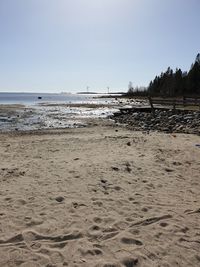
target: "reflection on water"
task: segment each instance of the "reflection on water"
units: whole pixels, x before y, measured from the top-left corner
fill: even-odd
[[[5,112],[1,112],[0,121],[0,130],[4,131],[15,130],[33,130],[55,128],[71,128],[82,127],[86,126],[86,120],[84,119],[91,118],[104,118],[112,114],[118,109],[110,107],[97,108],[75,107],[51,106],[46,105],[44,106],[38,106],[22,108],[17,109],[10,114],[5,110]]]

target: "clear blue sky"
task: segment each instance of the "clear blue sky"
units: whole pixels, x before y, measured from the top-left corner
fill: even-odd
[[[128,82],[132,81],[134,86],[148,85],[151,79],[169,66],[173,68],[180,67],[184,70],[188,70],[196,55],[200,50],[200,0],[0,0],[0,91],[29,91],[52,92],[69,91],[73,92],[85,90],[88,85],[91,91],[106,91],[106,87],[110,86],[110,91],[127,90]]]

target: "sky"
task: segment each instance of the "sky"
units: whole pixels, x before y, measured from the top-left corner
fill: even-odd
[[[0,0],[0,92],[73,92],[86,91],[87,85],[90,91],[99,92],[106,92],[109,86],[110,92],[127,91],[129,81],[133,82],[133,86],[148,86],[149,82],[157,75],[166,70],[168,66],[174,69],[178,66],[184,71],[189,69],[196,56],[200,51],[200,36],[199,32],[200,20],[200,0]]]

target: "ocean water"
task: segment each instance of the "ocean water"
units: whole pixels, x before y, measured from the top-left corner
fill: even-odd
[[[103,99],[93,98],[95,95],[84,95],[62,94],[17,93],[0,93],[0,104],[21,104],[25,106],[17,107],[13,110],[8,108],[7,109],[2,107],[0,110],[0,131],[9,131],[18,130],[22,131],[55,128],[74,128],[87,126],[87,120],[95,118],[105,118],[113,114],[113,112],[117,111],[117,107],[113,107],[114,99]],[[78,105],[80,104],[96,104],[94,108]],[[106,104],[106,107],[102,106],[97,104]],[[70,106],[70,104],[77,104],[77,106]]]
[[[29,105],[33,105],[45,102],[52,103],[52,102],[57,103],[62,103],[60,102],[69,103],[73,103],[78,102],[85,101],[89,99],[89,97],[85,95],[65,94],[36,93],[14,93],[0,92],[0,104],[18,104]]]

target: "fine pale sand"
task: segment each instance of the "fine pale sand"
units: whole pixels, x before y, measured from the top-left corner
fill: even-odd
[[[41,266],[52,267],[59,266],[107,267],[158,266],[163,267],[172,266],[200,266],[200,148],[195,144],[200,144],[200,137],[194,135],[154,133],[147,134],[140,132],[130,131],[122,127],[117,127],[98,125],[81,129],[63,130],[39,133],[15,134],[0,134],[0,266],[36,267]]]

